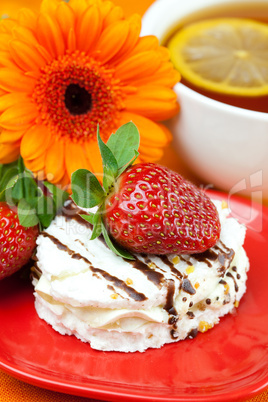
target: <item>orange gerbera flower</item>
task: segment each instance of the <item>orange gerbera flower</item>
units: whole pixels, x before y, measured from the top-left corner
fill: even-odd
[[[21,154],[27,167],[35,173],[40,172],[53,183],[69,183],[72,172],[79,168],[86,168],[97,173],[102,171],[101,160],[96,141],[96,131],[98,123],[104,142],[121,125],[131,120],[138,126],[141,135],[140,159],[154,161],[161,157],[163,148],[169,140],[168,131],[158,122],[171,117],[178,111],[176,96],[172,88],[179,78],[169,61],[168,50],[159,46],[156,37],[139,37],[141,24],[140,16],[135,15],[128,19],[123,18],[122,9],[105,0],[70,0],[68,4],[62,0],[43,0],[39,14],[25,8],[19,11],[17,18],[1,20],[0,28],[0,163],[8,163],[16,159]]]

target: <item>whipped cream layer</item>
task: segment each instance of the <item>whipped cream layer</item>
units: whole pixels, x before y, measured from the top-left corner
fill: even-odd
[[[158,348],[167,343],[195,337],[199,331],[203,332],[217,324],[221,316],[233,311],[246,291],[246,281],[249,262],[243,247],[246,229],[234,219],[227,217],[229,212],[222,203],[215,201],[220,217],[222,229],[220,239],[214,247],[201,254],[160,256],[150,255],[135,255],[135,261],[130,261],[117,256],[108,248],[101,237],[91,241],[92,226],[80,217],[78,213],[86,213],[70,203],[66,206],[63,214],[56,217],[47,230],[41,233],[37,241],[37,263],[34,271],[33,282],[35,289],[35,305],[38,315],[52,326],[58,333],[73,335],[85,342],[89,342],[92,348],[109,351],[113,350],[126,352],[143,351],[150,347]]]

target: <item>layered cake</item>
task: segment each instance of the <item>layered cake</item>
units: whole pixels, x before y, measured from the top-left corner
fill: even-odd
[[[246,290],[246,282],[249,262],[243,247],[246,227],[230,216],[225,202],[213,201],[217,208],[221,224],[220,240],[211,248],[202,253],[178,255],[174,254],[164,255],[134,254],[134,260],[128,260],[114,254],[107,246],[102,237],[90,240],[93,226],[80,217],[82,211],[73,202],[68,201],[63,211],[37,239],[37,260],[33,280],[36,310],[40,318],[44,320],[62,335],[74,335],[83,342],[89,342],[92,348],[105,351],[142,352],[149,348],[159,348],[165,344],[196,337],[199,332],[205,332],[219,322],[221,317],[234,311]]]

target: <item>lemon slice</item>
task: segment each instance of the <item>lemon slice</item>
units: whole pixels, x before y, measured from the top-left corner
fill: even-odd
[[[248,19],[228,18],[222,18],[202,21],[192,24],[178,32],[169,42],[168,47],[170,49],[171,59],[175,67],[188,82],[198,87],[215,92],[243,96],[256,96],[268,94],[268,25]]]

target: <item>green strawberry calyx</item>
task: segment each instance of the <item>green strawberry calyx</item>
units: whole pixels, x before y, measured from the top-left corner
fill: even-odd
[[[101,139],[98,126],[97,133],[97,138],[102,160],[103,169],[102,184],[93,173],[85,169],[78,169],[72,175],[71,180],[72,198],[75,203],[82,208],[91,209],[89,208],[98,207],[95,213],[91,212],[87,214],[80,214],[81,217],[93,225],[93,229],[91,239],[92,240],[98,237],[102,234],[107,245],[115,254],[127,259],[134,259],[134,257],[111,239],[105,226],[103,218],[105,211],[105,201],[114,188],[114,184],[121,174],[130,166],[134,163],[139,155],[138,149],[140,142],[140,136],[137,128],[131,121],[120,127],[117,131],[110,136],[106,144]]]
[[[62,208],[65,202],[69,197],[68,193],[48,181],[37,181],[32,172],[26,168],[21,157],[18,160],[9,164],[0,164],[0,202],[6,202],[11,208],[16,207],[20,224],[25,227],[32,227],[38,225],[41,230],[47,228],[50,224],[59,210]]]

